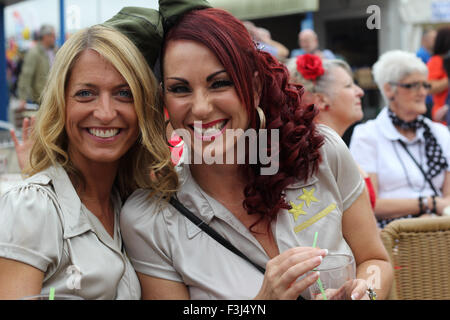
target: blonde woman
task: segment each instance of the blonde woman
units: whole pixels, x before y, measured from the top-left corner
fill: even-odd
[[[77,295],[85,299],[139,299],[141,295],[139,282],[123,248],[118,220],[122,202],[135,188],[149,189],[163,197],[169,197],[177,187],[178,180],[170,160],[170,154],[163,138],[164,118],[156,99],[156,82],[144,57],[130,39],[117,31],[103,26],[94,26],[72,35],[58,53],[47,83],[31,140],[33,144],[25,173],[29,176],[22,184],[12,189],[0,198],[0,299],[14,299],[47,292],[54,287],[56,293]]]

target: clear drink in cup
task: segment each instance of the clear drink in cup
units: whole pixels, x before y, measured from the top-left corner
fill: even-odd
[[[309,291],[311,299],[326,300],[333,299],[350,299],[351,287],[356,276],[356,267],[353,255],[341,254],[329,254],[324,257],[322,263],[313,271],[320,271],[319,280],[309,287]]]

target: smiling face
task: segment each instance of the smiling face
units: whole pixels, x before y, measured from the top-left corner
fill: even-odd
[[[78,166],[95,163],[118,163],[119,159],[127,152],[137,139],[139,133],[137,116],[135,110],[133,98],[130,88],[125,80],[113,65],[93,50],[87,49],[81,53],[71,72],[66,88],[66,111],[65,128],[68,138],[68,149],[72,162]]]
[[[217,58],[208,48],[194,41],[182,40],[172,40],[167,45],[164,57],[164,101],[168,111],[171,123],[175,129],[185,129],[190,133],[192,144],[201,144],[203,149],[214,142],[220,141],[225,144],[221,147],[223,152],[234,145],[234,139],[226,140],[225,135],[226,130],[247,129],[249,124],[248,116],[245,108],[238,96],[231,78]]]

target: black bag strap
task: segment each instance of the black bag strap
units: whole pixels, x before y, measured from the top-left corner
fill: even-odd
[[[169,201],[171,205],[192,222],[198,227],[200,228],[210,236],[225,247],[231,251],[251,264],[263,274],[265,273],[265,269],[252,261],[247,256],[234,246],[230,242],[224,238],[218,233],[184,206],[179,200],[172,196]],[[306,299],[299,295],[297,300],[302,301]]]
[[[439,194],[434,186],[432,182],[427,176],[423,169],[417,161],[413,156],[408,149],[406,145],[402,140],[398,140],[401,145],[414,162],[416,165],[420,170],[424,177],[431,187],[436,196],[439,196]]]
[[[198,227],[200,228],[210,236],[225,247],[251,264],[263,274],[265,273],[265,268],[262,267],[255,263],[251,260],[243,253],[208,225],[194,214],[182,204],[179,200],[172,196],[169,203],[182,214],[186,217]]]

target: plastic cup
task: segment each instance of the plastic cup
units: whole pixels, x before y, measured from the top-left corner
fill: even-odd
[[[313,271],[319,271],[320,275],[319,276],[320,281],[317,281],[309,287],[309,292],[312,299],[324,300],[333,299],[350,299],[350,290],[346,290],[352,285],[353,281],[356,277],[356,265],[353,256],[344,254],[329,254],[324,257],[322,263]],[[323,297],[323,290],[326,296],[327,297]]]

